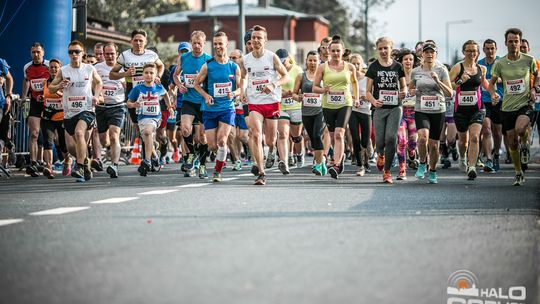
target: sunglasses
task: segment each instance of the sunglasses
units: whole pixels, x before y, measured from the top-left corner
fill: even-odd
[[[82,53],[82,50],[78,50],[78,49],[76,50],[68,50],[68,54],[78,54]]]
[[[237,57],[235,57],[231,56],[230,58],[231,60],[235,60],[239,58]]]

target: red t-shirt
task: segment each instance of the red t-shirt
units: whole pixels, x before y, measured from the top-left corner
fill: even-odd
[[[43,87],[46,80],[50,78],[48,67],[45,63],[35,64],[31,62],[25,66],[24,72],[25,78],[28,82],[31,94],[33,99],[37,99],[38,96],[43,94]]]

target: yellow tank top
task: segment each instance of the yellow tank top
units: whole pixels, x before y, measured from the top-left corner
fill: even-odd
[[[338,109],[347,106],[352,106],[353,104],[352,95],[350,90],[351,78],[351,74],[347,63],[345,63],[344,70],[338,72],[331,70],[327,62],[324,65],[324,71],[323,82],[325,86],[330,86],[330,93],[324,94],[323,99],[322,107],[330,109]]]
[[[283,91],[288,90],[293,90],[295,82],[297,75],[303,72],[301,68],[297,65],[293,65],[289,71],[288,70],[289,81],[281,87]],[[282,98],[281,100],[281,104],[280,108],[283,110],[297,110],[301,109],[301,103],[298,102],[290,97],[288,98]]]

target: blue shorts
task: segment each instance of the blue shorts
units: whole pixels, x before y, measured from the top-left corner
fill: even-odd
[[[228,109],[221,111],[202,111],[202,118],[205,130],[208,130],[217,128],[220,122],[231,125],[231,126],[235,126],[235,109]]]
[[[245,120],[245,115],[243,114],[236,114],[235,123],[236,126],[241,130],[248,130],[248,127]]]

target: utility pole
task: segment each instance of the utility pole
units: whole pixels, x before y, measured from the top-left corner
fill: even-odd
[[[368,18],[369,0],[364,0],[364,50],[365,54],[364,55],[364,60],[367,62],[369,58],[369,47],[368,28],[368,23],[369,25]]]
[[[245,21],[244,4],[244,0],[238,0],[239,11],[238,22],[239,26],[238,27],[238,38],[237,49],[241,50],[243,54],[245,51],[245,46],[243,38],[244,37],[245,29]]]

